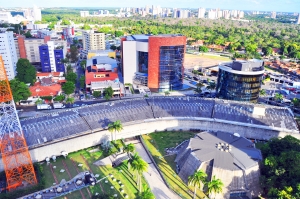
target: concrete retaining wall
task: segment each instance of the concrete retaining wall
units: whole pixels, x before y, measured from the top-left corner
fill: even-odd
[[[123,124],[123,131],[113,135],[115,139],[127,138],[139,135],[150,133],[157,131],[172,130],[179,130],[188,131],[191,129],[197,129],[215,131],[220,131],[232,133],[237,133],[244,137],[262,140],[268,140],[273,137],[283,137],[287,135],[291,135],[299,139],[300,139],[300,134],[283,132],[275,130],[260,128],[256,126],[234,123],[225,123],[222,121],[217,121],[213,119],[189,118],[161,118],[159,119],[152,119],[138,123],[129,123]],[[98,145],[106,139],[111,140],[111,134],[107,130],[99,131],[98,132],[90,133],[60,141],[55,143],[49,142],[49,144],[34,148],[30,148],[30,152],[33,162],[43,161],[47,157],[52,157],[53,155],[60,156],[62,151],[71,152],[77,151],[91,146]],[[2,159],[0,157],[0,171],[3,171]]]

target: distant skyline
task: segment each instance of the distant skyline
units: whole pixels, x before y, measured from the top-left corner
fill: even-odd
[[[60,0],[52,0],[48,1],[36,0],[11,0],[13,1],[0,0],[1,4],[1,7],[31,7],[36,4],[39,7],[144,7],[147,5],[160,5],[161,7],[184,8],[197,8],[201,7],[208,8],[216,8],[234,10],[248,10],[265,11],[288,12],[300,12],[300,0],[208,0],[163,0],[165,1],[157,0],[122,0],[124,1],[116,0],[90,0],[86,1],[82,0],[68,0],[64,1]]]

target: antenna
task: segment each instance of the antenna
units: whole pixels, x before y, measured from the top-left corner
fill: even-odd
[[[3,128],[0,128],[0,149],[4,166],[7,182],[7,190],[9,191],[14,189],[22,185],[32,185],[37,184],[37,181],[30,155],[23,133],[17,113],[11,91],[9,83],[4,66],[4,63],[0,55],[0,122]]]

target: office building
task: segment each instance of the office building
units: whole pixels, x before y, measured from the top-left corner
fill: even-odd
[[[15,78],[16,74],[16,65],[18,60],[16,50],[13,34],[14,33],[10,31],[6,31],[6,29],[4,28],[0,28],[0,54],[2,57],[7,76],[9,80]]]
[[[208,13],[208,19],[216,19],[217,18],[217,14],[215,10],[209,10]]]
[[[62,64],[62,59],[64,59],[64,52],[63,48],[65,48],[59,44],[58,44],[53,41],[48,41],[47,44],[40,45],[39,47],[40,63],[41,61],[42,72],[65,72],[65,67],[63,62]]]
[[[242,61],[224,62],[219,64],[219,70],[217,86],[216,93],[217,97],[224,99],[240,101],[244,101],[257,102],[262,81],[264,70],[263,61],[259,60],[251,60],[247,61]]]
[[[83,53],[87,55],[88,51],[91,50],[105,50],[105,33],[95,32],[92,30],[88,31],[84,31],[83,34]]]
[[[204,18],[205,16],[205,8],[199,8],[198,11],[198,18]]]
[[[80,11],[80,16],[83,17],[89,17],[89,11]]]
[[[186,37],[181,35],[164,34],[166,35],[133,35],[127,36],[121,39],[122,43],[122,70],[124,79],[124,83],[132,83],[149,87],[151,91],[160,92],[182,88],[183,82],[183,72],[184,68],[183,66],[186,41]]]
[[[272,12],[271,13],[271,18],[276,19],[276,12],[274,11]]]

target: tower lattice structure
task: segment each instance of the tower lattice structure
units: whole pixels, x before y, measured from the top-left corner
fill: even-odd
[[[34,169],[25,139],[22,130],[16,109],[9,83],[4,66],[4,63],[0,55],[0,146],[1,154],[6,176],[7,182],[7,189],[10,190],[17,188],[15,187],[23,186],[32,185],[37,183],[36,175]]]

